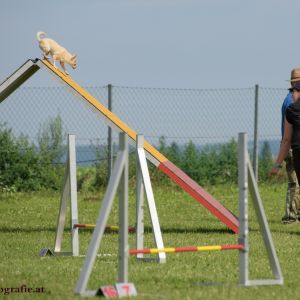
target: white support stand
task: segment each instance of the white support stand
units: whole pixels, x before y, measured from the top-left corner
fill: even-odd
[[[119,150],[103,201],[92,237],[81,273],[75,289],[75,294],[83,296],[94,296],[100,291],[96,290],[87,290],[88,281],[98,252],[105,228],[112,206],[115,195],[119,187],[119,228],[119,240],[118,283],[128,283],[128,253],[129,249],[128,242],[128,139],[126,133],[119,133]]]
[[[65,174],[64,183],[60,204],[60,208],[58,217],[56,235],[55,239],[54,252],[55,255],[68,255],[79,256],[79,244],[78,229],[73,226],[78,223],[77,191],[76,166],[75,135],[68,135],[68,154]],[[71,238],[72,252],[61,252],[62,242],[65,224],[67,207],[69,198],[71,205],[70,213]]]
[[[246,286],[269,285],[283,285],[283,278],[279,262],[276,253],[271,234],[260,196],[257,184],[247,150],[247,133],[239,133],[238,139],[239,157],[239,208],[240,212],[239,216],[240,226],[240,233],[239,244],[243,244],[244,249],[240,251],[240,284]],[[265,279],[249,280],[249,264],[248,223],[248,186],[249,184],[251,197],[252,198],[256,214],[260,225],[260,229],[267,252],[270,265],[275,279]]]
[[[154,196],[151,184],[149,172],[147,164],[145,151],[143,146],[144,144],[144,139],[143,135],[137,135],[137,140],[136,144],[137,152],[137,172],[136,176],[137,180],[136,187],[136,218],[137,222],[136,227],[136,249],[144,249],[144,191],[145,191],[153,230],[156,247],[161,249],[165,247],[164,246],[160,226],[155,203]],[[159,263],[166,263],[166,253],[160,252],[157,259]],[[144,258],[142,254],[137,254],[137,259],[149,260],[149,258]]]

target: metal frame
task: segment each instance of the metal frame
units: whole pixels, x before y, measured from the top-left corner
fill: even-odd
[[[28,79],[36,72],[40,69],[40,67],[36,65],[36,60],[28,60],[10,76],[0,84],[0,103],[3,101],[21,85]]]
[[[145,191],[147,198],[148,207],[150,215],[153,230],[154,234],[154,238],[157,248],[164,248],[164,245],[158,217],[151,182],[148,168],[146,158],[144,147],[144,135],[137,135],[136,145],[137,153],[137,159],[136,178],[137,178],[136,189],[136,249],[144,249],[144,191]],[[160,252],[157,259],[159,263],[166,263],[166,253]],[[137,259],[150,260],[154,260],[149,258],[144,258],[144,254],[137,254]]]
[[[283,278],[278,258],[277,257],[271,234],[260,196],[256,180],[247,150],[247,133],[239,133],[238,139],[239,153],[239,199],[240,221],[240,231],[239,244],[243,245],[244,249],[240,251],[240,284],[246,286],[269,285],[283,285]],[[253,203],[260,227],[260,229],[267,252],[270,265],[275,279],[263,279],[249,280],[249,255],[248,232],[249,234],[248,225],[248,184]]]
[[[77,190],[76,165],[76,154],[75,139],[75,135],[68,135],[68,154],[64,182],[60,204],[59,214],[58,215],[56,235],[55,237],[54,252],[55,255],[68,255],[79,256],[79,242],[78,229],[73,225],[78,224]],[[61,251],[66,215],[67,208],[69,197],[71,206],[70,213],[71,238],[72,252],[63,252]]]
[[[128,136],[124,133],[119,133],[119,150],[103,201],[92,237],[81,273],[75,289],[75,294],[83,296],[95,296],[99,290],[87,290],[87,285],[101,242],[107,222],[118,187],[119,189],[119,220],[120,224],[119,237],[119,242],[118,283],[128,283],[128,253],[129,249],[128,242]]]

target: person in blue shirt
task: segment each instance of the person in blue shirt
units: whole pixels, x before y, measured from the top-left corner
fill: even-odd
[[[285,214],[282,218],[282,224],[289,224],[294,222],[300,219],[300,204],[299,187],[294,167],[292,154],[292,150],[290,149],[285,159],[285,166],[287,175],[288,183],[286,195],[286,199]],[[287,95],[283,102],[281,110],[282,115],[281,124],[281,128],[282,140],[284,135],[284,126],[286,114],[286,109],[293,103],[292,94],[291,90]],[[291,87],[300,81],[300,68],[292,69],[290,83],[291,81]],[[282,166],[280,166],[274,166],[278,168]]]
[[[290,91],[285,98],[282,104],[281,113],[282,113],[281,117],[282,115],[281,122],[281,133],[283,139],[284,133],[284,126],[285,116],[286,110],[289,105],[293,103],[292,97],[292,93]]]

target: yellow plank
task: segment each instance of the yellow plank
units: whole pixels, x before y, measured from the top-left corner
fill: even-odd
[[[66,75],[61,71],[53,66],[48,60],[45,59],[40,61],[59,77],[79,94],[93,106],[103,115],[119,128],[123,132],[127,134],[130,138],[136,141],[136,137],[137,133],[126,124],[119,119],[116,115],[109,110],[103,105],[95,98],[89,93],[74,81],[70,76]],[[149,143],[146,141],[144,141],[144,149],[149,153],[157,160],[161,162],[167,161],[167,158],[163,155]]]

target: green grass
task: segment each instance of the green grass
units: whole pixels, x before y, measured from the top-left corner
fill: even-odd
[[[138,294],[137,299],[244,299],[296,299],[300,292],[298,268],[300,264],[299,235],[299,224],[282,225],[280,221],[284,211],[286,184],[272,184],[259,186],[276,249],[284,276],[284,286],[242,287],[238,285],[239,267],[238,251],[167,254],[167,264],[161,264],[137,261],[133,256],[129,260],[129,281],[135,284]],[[53,248],[60,194],[52,192],[36,193],[0,194],[1,215],[0,224],[0,288],[21,287],[24,283],[27,287],[44,288],[45,293],[12,293],[6,296],[0,293],[0,298],[15,299],[82,299],[73,293],[85,257],[39,257],[39,250],[44,247]],[[225,226],[189,196],[175,187],[164,188],[155,186],[154,190],[157,208],[165,246],[170,247],[214,245],[237,243],[237,236],[229,232]],[[114,284],[117,278],[117,262],[118,236],[115,232],[104,235],[100,250],[88,285],[89,289],[95,289],[100,286]],[[272,275],[253,208],[250,201],[249,213],[250,227],[250,279],[272,278]],[[98,194],[86,193],[79,194],[79,223],[95,223],[101,204],[103,193]],[[238,192],[235,186],[214,186],[206,189],[234,213],[238,215]],[[80,253],[85,255],[91,236],[91,231],[80,231]],[[146,228],[145,247],[155,247],[148,214],[146,213],[145,224]],[[134,188],[130,188],[130,225],[135,226],[135,196]],[[118,225],[118,210],[116,200],[108,224]],[[63,245],[65,250],[70,250],[70,239],[69,228],[67,228]],[[135,236],[131,233],[129,238],[130,248],[135,248]]]

